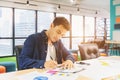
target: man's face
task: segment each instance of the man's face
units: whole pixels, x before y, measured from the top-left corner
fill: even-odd
[[[54,26],[50,28],[49,38],[52,42],[56,42],[57,41],[62,37],[64,36],[67,31],[62,25],[60,25],[56,26],[54,28]]]

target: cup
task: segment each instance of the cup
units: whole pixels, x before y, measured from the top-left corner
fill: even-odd
[[[38,76],[33,79],[34,80],[48,80],[48,77],[44,76]]]

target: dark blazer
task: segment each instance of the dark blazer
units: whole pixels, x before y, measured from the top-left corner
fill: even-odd
[[[36,68],[44,68],[44,65],[46,58],[47,53],[48,41],[47,35],[45,34],[45,30],[44,30],[40,33],[33,34],[28,37],[24,43],[24,46],[21,53],[19,57],[19,65],[20,69]],[[74,62],[74,59],[72,55],[70,55],[69,51],[64,47],[60,39],[59,41],[58,41],[52,44],[55,46],[56,51],[56,55],[58,64],[61,64],[62,62],[62,60],[72,60],[70,61]]]

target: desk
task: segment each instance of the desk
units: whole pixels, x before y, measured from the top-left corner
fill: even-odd
[[[108,47],[106,49],[107,53],[109,48],[111,50],[109,55],[119,55],[120,57],[120,46],[117,45],[120,45],[120,41],[105,41],[105,43],[106,43]]]
[[[105,43],[110,44],[120,44],[120,41],[105,41]]]
[[[86,69],[80,72],[76,73],[76,75],[79,75],[77,79],[74,80],[109,80],[107,79],[106,79],[107,77],[112,76],[119,74],[120,74],[120,64],[119,60],[120,62],[120,57],[114,56],[110,57],[101,57],[94,59],[88,60],[84,60],[83,62],[91,64],[89,65],[81,65],[86,68]],[[31,72],[33,72],[38,71],[36,72],[41,73],[45,71],[46,70],[40,69],[26,69],[28,70],[23,70],[19,71],[11,72],[0,74],[0,80],[21,80],[16,77],[20,76],[25,75]],[[79,64],[75,64],[76,67],[76,65],[78,66],[82,66]],[[58,80],[60,79],[56,79],[54,80]],[[68,80],[72,80],[74,79],[70,79]],[[112,79],[108,79],[110,80]],[[112,80],[114,80],[113,78]],[[27,76],[26,77],[27,79]]]

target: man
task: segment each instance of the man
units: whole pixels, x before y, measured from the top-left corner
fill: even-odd
[[[48,68],[48,69],[57,67],[58,63],[59,64],[65,68],[71,68],[73,67],[74,59],[63,45],[60,39],[60,38],[64,36],[67,31],[70,30],[70,25],[68,21],[63,17],[56,17],[51,24],[49,30],[44,30],[40,33],[30,35],[26,40],[24,44],[24,46],[21,53],[19,57],[19,65],[20,69],[37,68]]]

